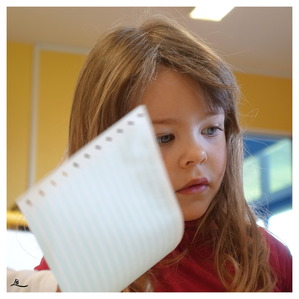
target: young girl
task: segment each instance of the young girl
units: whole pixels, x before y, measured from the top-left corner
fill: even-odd
[[[272,291],[283,292],[292,290],[292,258],[287,248],[267,232],[256,225],[256,218],[245,200],[242,183],[242,160],[243,156],[242,137],[237,117],[237,105],[239,98],[238,86],[229,66],[202,42],[177,25],[169,21],[154,19],[136,28],[126,27],[115,29],[98,42],[89,55],[78,81],[71,114],[69,137],[69,156],[73,154],[139,104],[145,104],[149,112],[171,182],[185,219],[185,234],[179,246],[168,256],[128,287],[125,291],[188,291],[223,292],[227,291],[242,292]],[[43,260],[36,270],[48,270],[47,263]]]

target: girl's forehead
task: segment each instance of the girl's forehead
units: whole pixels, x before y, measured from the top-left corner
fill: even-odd
[[[222,114],[226,111],[225,106],[222,101],[215,100],[210,92],[200,82],[190,75],[167,67],[160,67],[150,83],[145,89],[141,97],[141,104],[150,105],[153,110],[159,111],[168,110],[172,110],[176,105],[193,106],[194,108],[199,105],[205,114]],[[191,97],[193,100],[189,101]]]

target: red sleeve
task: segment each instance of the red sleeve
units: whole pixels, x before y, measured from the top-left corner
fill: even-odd
[[[276,287],[274,291],[277,292],[292,292],[292,256],[288,248],[282,243],[278,240],[272,235],[268,233],[265,233],[266,239],[268,244],[270,248],[270,263],[277,276],[277,282]]]
[[[34,268],[34,270],[38,271],[45,270],[50,270],[50,269],[47,263],[43,257],[39,265]]]

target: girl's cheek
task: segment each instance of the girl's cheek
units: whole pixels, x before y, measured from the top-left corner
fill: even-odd
[[[177,172],[175,168],[175,163],[174,159],[169,153],[167,154],[162,152],[162,156],[164,163],[165,166],[169,177],[172,185],[174,188],[175,184],[175,177]]]

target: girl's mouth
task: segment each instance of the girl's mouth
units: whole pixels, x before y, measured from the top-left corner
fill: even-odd
[[[187,194],[192,194],[199,193],[204,191],[209,187],[209,183],[207,179],[205,177],[201,177],[203,178],[194,179],[190,181],[184,186],[180,189],[176,191],[177,193],[184,194],[189,195]]]

